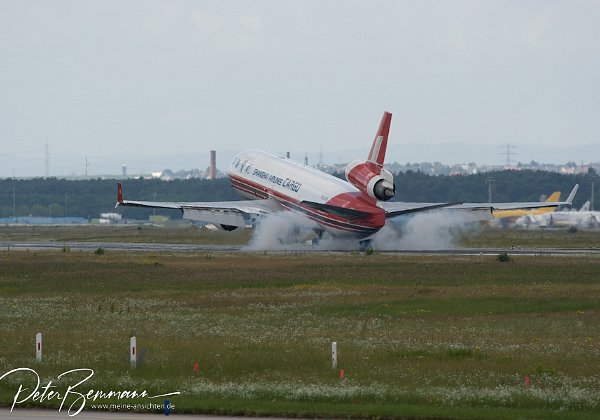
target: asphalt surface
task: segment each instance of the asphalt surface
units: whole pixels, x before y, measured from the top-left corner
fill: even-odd
[[[9,241],[4,241],[0,243],[0,250],[14,249],[15,250],[60,250],[66,246],[71,250],[94,250],[101,248],[108,250],[133,251],[163,251],[186,252],[197,252],[201,251],[218,252],[233,252],[240,251],[243,246],[237,245],[207,245],[185,244],[153,243],[134,243],[112,242],[69,242],[33,241],[29,242]]]
[[[253,252],[244,250],[242,245],[206,245],[184,244],[154,243],[91,242],[42,242],[30,241],[26,242],[12,241],[1,241],[0,246],[0,251],[13,250],[61,250],[65,246],[74,251],[94,251],[100,248],[107,250],[130,251],[175,252]],[[600,256],[600,248],[451,248],[453,249],[433,250],[378,250],[377,253],[402,254],[449,255],[497,255],[505,252],[511,255],[523,255],[540,256],[544,255],[567,256]],[[282,250],[271,250],[270,253],[327,253],[336,252],[345,253],[350,251],[330,249],[326,250],[312,248],[310,245],[299,245]]]

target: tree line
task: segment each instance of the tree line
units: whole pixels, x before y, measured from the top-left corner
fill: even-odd
[[[591,182],[593,174],[565,175],[551,172],[526,170],[522,171],[501,171],[470,175],[448,176],[432,176],[419,172],[409,171],[395,175],[396,193],[394,200],[421,202],[448,202],[453,201],[476,202],[488,202],[488,182],[492,182],[492,198],[494,202],[513,201],[538,201],[542,194],[549,195],[554,191],[561,191],[564,200],[576,183],[581,184],[574,202],[575,207],[580,207],[591,196]],[[117,179],[69,180],[53,178],[16,179],[0,179],[0,217],[23,216],[74,217],[98,218],[102,212],[120,212],[124,218],[146,219],[153,214],[165,215],[174,219],[182,217],[179,212],[171,210],[157,210],[126,207],[114,209],[117,191]],[[122,181],[125,198],[150,201],[222,201],[243,199],[231,187],[227,178],[212,180],[201,180],[197,179],[166,181],[157,180],[131,179]],[[600,194],[595,194],[594,208],[599,210]],[[600,180],[596,178],[596,187]]]
[[[175,219],[181,216],[178,211],[127,207],[114,208],[117,198],[117,179],[68,180],[55,178],[37,178],[24,180],[3,179],[0,183],[0,217],[12,217],[14,213],[18,216],[74,217],[98,218],[101,213],[118,212],[125,218],[146,219],[152,214],[165,215]],[[125,198],[148,201],[220,201],[241,199],[230,186],[228,179],[217,179],[212,181],[195,179],[185,180],[163,181],[156,179],[129,179],[122,181]]]

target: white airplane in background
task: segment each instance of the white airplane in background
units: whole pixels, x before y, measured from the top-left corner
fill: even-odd
[[[590,211],[590,201],[586,201],[582,207],[578,210],[565,211],[561,211],[540,215],[535,215],[532,219],[531,224],[538,227],[567,226],[575,226],[583,228],[600,227],[600,211]]]
[[[127,206],[176,209],[181,211],[185,219],[211,223],[227,231],[252,224],[262,216],[287,210],[304,214],[315,224],[311,228],[321,237],[325,231],[336,237],[351,237],[361,241],[367,241],[385,225],[387,219],[406,214],[436,210],[466,213],[474,220],[493,219],[492,212],[496,210],[527,209],[570,205],[577,189],[577,185],[565,202],[476,203],[445,202],[430,203],[392,202],[396,190],[393,175],[384,168],[384,163],[392,115],[385,111],[366,160],[354,160],[345,169],[346,181],[313,168],[269,152],[254,150],[244,151],[235,157],[227,172],[232,185],[248,201],[208,202],[156,202],[127,200],[123,198],[122,185],[118,184],[117,206]]]

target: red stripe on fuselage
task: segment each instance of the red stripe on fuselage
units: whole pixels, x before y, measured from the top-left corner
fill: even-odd
[[[316,222],[332,228],[368,235],[377,232],[385,223],[385,211],[378,207],[362,200],[360,196],[349,193],[340,194],[329,201],[328,204],[354,209],[371,213],[371,216],[363,219],[349,219],[318,209],[311,208],[304,205],[296,199],[271,189],[242,177],[230,174],[229,176],[233,187],[241,191],[259,198],[265,198],[272,197],[282,203],[286,208],[304,213],[310,218]]]
[[[233,187],[243,192],[250,194],[254,197],[258,198],[259,199],[266,199],[269,197],[268,194],[253,187],[249,186],[245,184],[240,181],[234,179],[230,179],[230,183],[231,182]]]
[[[312,220],[319,224],[327,226],[336,229],[363,235],[366,236],[374,233],[379,229],[349,223],[344,221],[339,221],[331,218],[329,213],[313,209],[299,204],[295,204],[296,200],[287,200],[280,197],[274,198],[279,201],[284,208],[304,213]],[[235,180],[232,184],[234,188],[257,197],[260,197],[261,191],[255,191],[254,187],[245,185],[241,185],[241,181]]]

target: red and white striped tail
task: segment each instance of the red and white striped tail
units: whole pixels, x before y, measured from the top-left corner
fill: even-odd
[[[367,159],[366,161],[356,160],[348,164],[345,171],[346,179],[353,185],[370,198],[376,200],[386,201],[394,197],[395,193],[395,187],[393,175],[383,167],[384,163],[392,114],[388,112],[384,112],[377,132]]]
[[[371,162],[379,166],[379,167],[383,167],[386,151],[391,121],[392,114],[388,112],[384,112],[383,116],[381,120],[380,125],[374,140],[368,156],[367,161]]]

